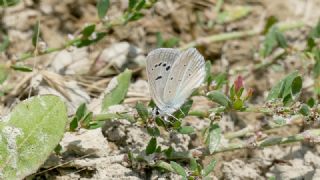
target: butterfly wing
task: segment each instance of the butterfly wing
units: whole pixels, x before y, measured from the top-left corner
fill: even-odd
[[[189,49],[181,53],[177,59],[175,60],[169,75],[164,91],[164,103],[173,105],[176,109],[180,107],[191,94],[197,88],[203,83],[205,76],[205,61],[202,55],[194,48],[189,48]]]
[[[176,58],[180,55],[180,51],[178,50],[173,49],[169,48],[160,48],[150,52],[147,57],[146,63],[147,65],[146,70],[147,68],[147,74],[151,96],[155,103],[159,109],[163,109],[166,105],[164,101],[164,90],[166,83],[168,79],[168,76],[173,68],[173,64]]]

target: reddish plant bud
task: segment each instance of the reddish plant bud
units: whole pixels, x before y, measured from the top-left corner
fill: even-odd
[[[235,91],[236,92],[238,92],[242,87],[243,89],[243,80],[242,76],[239,75],[235,81],[234,83]]]
[[[245,98],[246,100],[250,98],[251,97],[253,93],[253,89],[251,88],[249,88],[247,94]]]

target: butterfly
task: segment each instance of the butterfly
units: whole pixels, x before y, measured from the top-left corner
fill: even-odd
[[[177,49],[167,48],[160,48],[152,51],[147,55],[146,66],[147,76],[149,84],[150,93],[153,100],[157,107],[154,110],[154,115],[160,116],[164,116],[166,120],[170,116],[181,107],[194,90],[200,86],[203,82],[205,77],[205,61],[203,56],[194,48],[189,48],[188,50],[182,51]]]

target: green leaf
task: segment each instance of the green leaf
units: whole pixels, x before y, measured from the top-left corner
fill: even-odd
[[[298,76],[294,78],[291,85],[291,89],[292,95],[295,95],[300,93],[302,88],[302,80],[301,76]]]
[[[311,97],[311,98],[308,99],[307,104],[308,106],[312,108],[313,106],[314,108],[315,103],[316,105],[315,99]]]
[[[156,35],[156,44],[158,48],[164,47],[163,46],[164,41],[161,33],[161,32],[157,32]]]
[[[149,135],[156,137],[160,136],[160,132],[158,128],[156,127],[147,127],[147,131]]]
[[[262,57],[266,57],[272,53],[272,52],[275,48],[281,46],[279,47],[285,48],[288,46],[285,38],[281,31],[275,25],[273,26],[272,26],[268,32],[265,37],[265,39],[263,43],[262,50],[261,48],[260,53]]]
[[[206,75],[205,80],[208,85],[210,85],[213,79],[213,77],[211,71],[212,65],[210,61],[206,61],[205,65]]]
[[[128,19],[126,20],[131,21],[135,21],[140,19],[145,15],[140,12],[136,12],[132,14],[128,17]]]
[[[183,177],[187,177],[187,174],[183,167],[177,163],[173,161],[171,161],[170,164],[172,168],[173,168],[175,172]]]
[[[87,113],[87,114],[83,119],[81,122],[81,126],[85,128],[89,128],[93,118],[93,114],[94,113],[91,112]]]
[[[40,32],[40,22],[39,19],[36,23],[36,26],[35,24],[32,38],[32,43],[34,47],[38,47],[37,46],[39,40]]]
[[[75,116],[79,119],[79,120],[83,118],[87,112],[87,108],[85,103],[83,103],[77,108]]]
[[[231,102],[228,97],[224,94],[222,92],[218,91],[214,90],[216,91],[212,91],[208,93],[207,97],[211,100],[219,104],[228,108],[229,107],[230,107]]]
[[[146,2],[145,0],[140,0],[140,2],[136,5],[135,10],[137,11],[141,10],[144,6]]]
[[[157,147],[157,141],[155,137],[152,137],[148,144],[146,148],[146,154],[149,155],[155,152]]]
[[[137,0],[129,0],[129,4],[128,9],[131,10],[134,8],[137,3]]]
[[[312,51],[313,56],[314,54],[315,64],[313,68],[313,76],[316,78],[320,76],[320,49],[316,48],[315,47]]]
[[[82,34],[84,38],[86,38],[90,37],[95,30],[96,25],[94,24],[92,24],[87,26],[82,30],[81,34]]]
[[[320,19],[317,24],[311,31],[309,35],[309,37],[316,38],[320,38]]]
[[[86,38],[82,39],[77,39],[77,41],[75,41],[71,44],[79,48],[83,47],[88,46],[95,43],[99,41],[108,34],[104,32],[97,32],[95,38],[91,39]]]
[[[271,28],[268,32],[265,37],[265,40],[264,40],[262,49],[260,51],[261,56],[264,57],[265,57],[271,54],[274,48],[276,48],[277,44],[276,33],[276,28]]]
[[[216,123],[214,124],[212,124],[209,128],[207,137],[206,142],[206,143],[208,146],[210,154],[214,153],[218,147],[220,143],[221,137],[221,130],[218,124]]]
[[[289,47],[288,46],[286,40],[284,36],[280,31],[276,31],[275,35],[278,43],[280,47],[285,48]]]
[[[0,85],[6,80],[9,74],[9,70],[4,64],[0,64]]]
[[[102,112],[106,111],[110,106],[121,103],[124,99],[127,93],[129,86],[132,74],[132,71],[130,70],[125,70],[125,71],[112,79],[107,88],[107,91],[104,97],[102,104]]]
[[[171,38],[170,38],[164,41],[163,46],[164,47],[168,48],[172,48],[178,45],[180,40],[179,38],[173,37]]]
[[[138,102],[136,103],[136,107],[135,107],[139,115],[143,120],[144,121],[146,121],[148,118],[149,117],[147,108],[142,104],[144,103]]]
[[[227,83],[227,74],[225,73],[220,73],[216,75],[215,75],[213,79],[216,84],[215,87],[216,85],[215,89],[221,89],[223,85]]]
[[[110,4],[109,0],[99,0],[97,4],[97,9],[99,18],[102,19],[104,18],[109,8]]]
[[[79,121],[77,117],[74,117],[71,121],[69,125],[69,131],[74,131],[78,128],[79,122],[78,124]]]
[[[190,160],[190,164],[189,162],[190,166],[191,171],[196,172],[198,169],[198,164],[195,158],[191,157]]]
[[[171,172],[176,172],[174,170],[170,164],[161,160],[160,160],[156,162],[155,167],[157,167],[165,170]]]
[[[193,102],[194,101],[190,99],[184,103],[180,108],[180,109],[173,114],[174,117],[179,118],[177,119],[183,118],[188,115],[188,113],[190,110],[192,106]]]
[[[212,172],[216,164],[216,160],[211,160],[211,161],[203,170],[203,176],[207,176],[211,173],[209,172]]]
[[[194,128],[191,126],[181,126],[178,130],[179,133],[184,134],[189,134],[194,133]]]
[[[5,6],[3,7],[12,6],[17,4],[21,1],[19,0],[0,0],[0,6]]]
[[[274,16],[270,16],[269,18],[268,16],[264,29],[263,34],[266,34],[270,29],[270,28],[278,22],[278,19]]]
[[[11,68],[17,71],[28,72],[32,72],[33,71],[32,67],[25,66],[21,65],[11,65]]]
[[[42,165],[58,144],[64,133],[65,127],[68,119],[66,107],[63,101],[59,97],[51,95],[47,95],[43,96],[39,96],[33,97],[21,102],[13,109],[11,113],[0,121],[0,135],[1,139],[0,148],[0,155],[1,159],[0,164],[1,179],[22,179],[38,170],[38,168]]]
[[[307,116],[310,114],[310,110],[308,105],[304,104],[303,103],[299,111],[302,115]]]
[[[280,98],[281,99],[286,103],[290,102],[292,99],[291,95],[295,95],[300,92],[302,85],[302,80],[297,71],[291,73],[277,83],[270,91],[268,95],[267,100],[271,100]]]
[[[2,41],[0,45],[0,53],[5,51],[9,45],[10,41],[9,42],[9,37],[7,35],[3,34],[2,37],[1,41]]]

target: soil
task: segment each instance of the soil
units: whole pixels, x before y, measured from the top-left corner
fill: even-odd
[[[29,76],[21,72],[16,72],[0,87],[13,87],[12,91],[1,97],[0,111],[2,115],[7,114],[16,103],[28,97],[30,86],[32,90],[32,95],[45,94],[56,94],[66,101],[70,115],[74,114],[76,109],[84,101],[94,113],[99,113],[101,96],[105,90],[112,82],[112,77],[127,68],[134,69],[133,79],[124,103],[110,108],[110,112],[133,111],[136,101],[148,102],[150,98],[145,69],[145,57],[150,50],[157,47],[157,33],[161,33],[163,39],[178,38],[180,42],[174,47],[180,47],[200,38],[227,32],[250,30],[264,25],[268,17],[275,16],[279,21],[288,22],[301,20],[307,24],[303,27],[284,32],[293,49],[301,50],[305,48],[308,31],[318,22],[320,15],[320,0],[292,0],[224,1],[222,10],[237,7],[249,7],[250,13],[241,18],[224,23],[214,23],[218,15],[215,10],[218,0],[163,0],[156,3],[151,9],[143,10],[144,17],[139,20],[110,29],[106,38],[91,46],[82,48],[71,48],[26,60],[26,65],[36,63],[40,71]],[[28,177],[33,179],[181,179],[178,175],[171,173],[161,173],[155,169],[149,172],[131,166],[125,159],[129,150],[135,153],[144,150],[150,138],[145,128],[124,120],[113,120],[105,123],[102,128],[91,130],[82,129],[77,132],[66,132],[60,143],[62,150],[60,156],[53,153],[35,175]],[[45,1],[23,0],[16,6],[0,9],[1,24],[0,30],[9,36],[10,44],[7,50],[0,55],[0,63],[15,61],[22,53],[33,49],[31,42],[33,27],[38,17],[41,21],[41,37],[48,47],[60,47],[71,37],[77,34],[85,25],[98,22],[95,0],[49,0]],[[268,67],[258,71],[252,71],[254,66],[270,60],[257,56],[264,36],[252,36],[220,42],[208,43],[197,47],[207,60],[212,62],[213,73],[226,72],[231,83],[239,75],[245,76],[245,86],[254,88],[254,95],[249,102],[253,104],[264,104],[268,90],[280,79],[294,70],[298,70],[303,74],[304,80],[302,99],[307,99],[312,92],[313,79],[310,69],[312,63],[295,54],[281,58]],[[278,179],[320,179],[320,146],[313,143],[299,143],[283,146],[275,146],[262,149],[245,149],[215,154],[202,160],[205,166],[212,159],[216,159],[218,163],[211,175],[212,179],[244,180],[249,179],[267,179],[271,177]],[[230,113],[225,115],[219,122],[224,134],[250,126],[260,126],[268,118],[260,114],[244,113]],[[202,145],[201,134],[186,135],[162,132],[163,136],[157,138],[162,147],[172,147],[177,151],[186,151]],[[128,0],[112,0],[108,14],[109,19],[119,17],[127,8]],[[208,109],[217,105],[201,97],[193,97],[194,102],[193,109]],[[184,122],[193,126],[200,131],[209,124],[209,120],[187,117]],[[303,129],[295,126],[278,129],[275,134],[284,136],[302,132]],[[54,79],[57,84],[64,81],[64,87],[62,92],[47,83],[47,79]],[[70,95],[65,98],[64,93]]]

